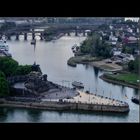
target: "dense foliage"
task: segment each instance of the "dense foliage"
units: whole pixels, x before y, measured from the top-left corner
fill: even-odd
[[[9,88],[8,83],[5,76],[3,72],[0,71],[0,97],[4,97],[8,95],[9,95]]]
[[[139,70],[140,66],[139,68],[140,62],[140,56],[139,56],[133,61],[132,59],[128,64],[128,70],[131,72],[138,73],[139,75]]]
[[[24,75],[29,74],[32,70],[32,66],[30,65],[26,65],[24,66],[20,65],[17,67],[16,74],[17,75]]]
[[[34,67],[30,65],[24,65],[26,66],[18,65],[18,62],[11,58],[5,57],[0,57],[0,97],[3,97],[9,95],[9,88],[8,81],[5,79],[8,77],[16,75],[25,75],[30,73],[32,71],[37,69],[34,68],[38,67],[36,68],[40,67],[37,65],[37,66],[35,65]]]
[[[91,54],[93,56],[106,58],[110,58],[112,56],[111,51],[112,47],[106,43],[105,42],[104,40],[100,40],[99,36],[96,34],[93,35],[89,37],[81,44],[80,49],[81,47],[81,52],[85,54]]]
[[[18,62],[11,58],[5,57],[0,57],[0,71],[2,71],[6,76],[7,77],[15,75],[25,75],[31,72],[32,70],[32,66],[31,65],[27,65],[23,66],[22,65],[18,65]]]
[[[122,48],[122,53],[134,54],[135,52],[135,48],[126,46],[127,45],[123,45]]]
[[[2,73],[3,71],[6,76],[7,78],[7,76],[11,76],[15,74],[18,66],[18,62],[12,59],[13,58],[4,57],[0,57],[0,71],[1,69]]]

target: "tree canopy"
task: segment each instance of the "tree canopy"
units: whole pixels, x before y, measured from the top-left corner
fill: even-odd
[[[24,75],[29,74],[32,70],[32,66],[30,65],[24,65],[26,66],[19,65],[16,70],[16,75]]]
[[[93,56],[99,57],[108,58],[112,56],[111,51],[112,47],[106,43],[105,42],[104,40],[100,40],[100,39],[99,35],[95,34],[93,34],[93,35],[89,37],[81,44],[80,49],[81,47],[81,52],[87,54],[91,54]]]
[[[0,97],[4,97],[9,95],[9,88],[8,83],[4,74],[4,73],[0,71]]]
[[[7,77],[17,75],[24,75],[28,74],[32,71],[34,71],[32,67],[32,65],[19,65],[18,62],[11,58],[5,57],[0,57],[0,71],[2,71],[5,75]]]
[[[5,77],[9,76],[14,75],[18,66],[18,62],[12,59],[13,58],[4,57],[0,57],[0,70],[7,76]]]
[[[130,72],[139,73],[140,65],[140,56],[137,56],[135,60],[133,61],[132,59],[128,64],[128,69]]]

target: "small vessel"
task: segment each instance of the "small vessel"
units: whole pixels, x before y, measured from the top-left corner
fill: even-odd
[[[36,40],[32,40],[31,43],[31,45],[35,45],[36,44]]]
[[[75,81],[71,83],[73,84],[72,85],[75,87],[80,88],[84,88],[84,87],[83,83]]]
[[[0,42],[0,50],[3,51],[8,51],[9,49],[9,47],[7,43],[6,44],[6,40],[1,39]]]
[[[131,98],[132,102],[133,102],[137,104],[140,104],[139,99],[138,97],[133,97]]]

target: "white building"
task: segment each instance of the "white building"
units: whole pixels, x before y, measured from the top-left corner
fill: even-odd
[[[122,54],[121,53],[121,51],[117,50],[112,52],[114,53],[113,54],[114,56]]]
[[[130,28],[128,28],[127,31],[131,33],[134,31]]]

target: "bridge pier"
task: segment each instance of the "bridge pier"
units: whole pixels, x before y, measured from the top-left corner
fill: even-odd
[[[78,31],[76,29],[75,34],[75,36],[78,36]]]
[[[9,35],[7,35],[7,39],[10,40],[11,40],[11,36]]]
[[[40,40],[43,40],[43,33],[41,33],[40,36]]]
[[[27,40],[27,33],[24,33],[24,40]]]
[[[35,33],[32,33],[32,40],[35,40]]]
[[[83,30],[83,36],[85,36],[85,30]]]
[[[68,32],[67,35],[70,36],[70,32]]]
[[[16,36],[16,40],[19,40],[19,34],[17,32]]]
[[[2,34],[0,34],[0,39],[2,39]]]

